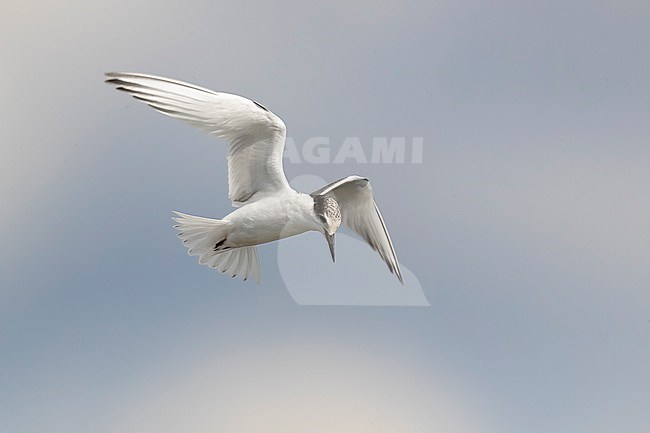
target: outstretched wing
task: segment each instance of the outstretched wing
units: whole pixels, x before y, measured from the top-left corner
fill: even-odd
[[[229,196],[234,206],[239,206],[249,201],[254,201],[266,195],[290,188],[283,170],[282,158],[286,134],[286,127],[282,120],[259,103],[237,95],[213,91],[190,84],[166,78],[136,73],[111,72],[106,74],[108,83],[115,85],[118,90],[124,91],[162,113],[181,120],[229,141],[228,166]]]
[[[375,201],[371,185],[368,179],[358,176],[350,176],[338,180],[312,193],[311,196],[326,195],[332,195],[339,204],[343,224],[358,234],[375,250],[379,253],[391,272],[396,274],[399,281],[403,284],[401,272],[393,245],[383,219]]]

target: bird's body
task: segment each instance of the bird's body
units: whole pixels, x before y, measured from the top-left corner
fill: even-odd
[[[320,231],[320,226],[313,211],[314,203],[313,198],[307,194],[291,191],[287,191],[273,196],[267,197],[241,207],[237,209],[223,218],[231,224],[232,230],[227,237],[223,247],[234,248],[258,245],[297,235],[309,231]]]
[[[376,203],[368,179],[358,176],[350,176],[336,181],[310,194],[299,193],[291,188],[284,174],[282,163],[286,128],[282,120],[259,103],[240,96],[214,91],[167,78],[135,73],[107,73],[107,82],[126,92],[160,112],[200,128],[229,142],[228,161],[229,196],[236,209],[221,220],[194,216],[176,212],[175,222],[181,239],[191,255],[199,256],[199,262],[232,276],[239,276],[246,280],[250,274],[259,282],[259,261],[256,246],[310,231],[322,232],[327,239],[331,254],[334,260],[334,235],[341,223],[352,229],[377,251],[402,283],[402,278],[395,251]]]

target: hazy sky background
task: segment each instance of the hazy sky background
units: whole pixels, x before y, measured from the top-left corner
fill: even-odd
[[[650,425],[650,360],[648,94],[648,2],[562,1],[278,2],[130,2],[6,1],[0,7],[0,48],[2,55],[0,198],[3,205],[0,258],[0,432],[338,432],[647,432]],[[423,164],[285,164],[288,178],[311,174],[328,181],[353,173],[370,177],[401,261],[418,280],[431,307],[298,306],[287,282],[278,264],[283,247],[324,263],[329,259],[325,240],[316,235],[261,247],[262,285],[232,280],[197,264],[177,240],[170,218],[172,209],[219,218],[232,210],[227,199],[225,144],[161,115],[103,84],[104,71],[127,70],[168,76],[255,98],[282,117],[297,145],[312,137],[329,137],[335,150],[346,137],[358,137],[369,151],[373,137],[424,137]],[[325,270],[337,288],[358,277],[358,268],[382,263],[368,248]],[[393,278],[382,265],[380,274],[368,273],[365,290]]]

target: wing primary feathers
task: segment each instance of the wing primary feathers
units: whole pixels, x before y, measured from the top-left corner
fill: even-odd
[[[267,112],[269,112],[269,111],[266,107],[254,100],[251,101],[257,106],[263,110]]]

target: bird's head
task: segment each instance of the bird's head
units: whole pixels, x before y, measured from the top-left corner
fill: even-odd
[[[328,243],[333,261],[335,261],[334,236],[341,223],[341,215],[338,203],[334,198],[327,196],[316,196],[314,199],[314,212],[321,227],[321,231],[324,235]]]

